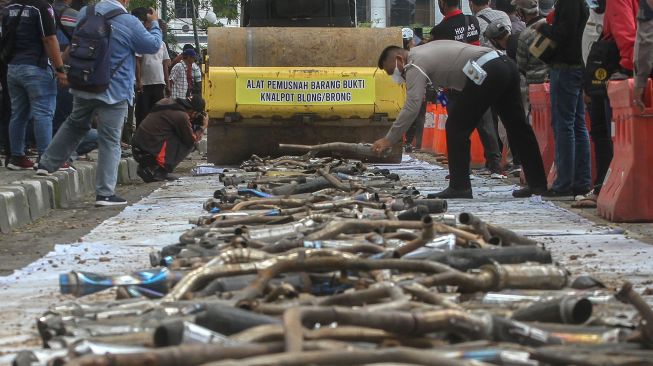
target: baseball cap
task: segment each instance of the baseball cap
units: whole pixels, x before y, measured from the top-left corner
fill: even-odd
[[[510,28],[505,25],[499,21],[494,21],[489,24],[484,33],[484,36],[489,39],[493,39],[502,38],[506,35],[510,33]]]
[[[512,0],[511,4],[517,8],[519,8],[525,10],[537,9],[538,7],[538,0]]]
[[[195,94],[190,97],[186,98],[181,98],[177,99],[178,103],[182,105],[185,109],[193,110],[199,112],[204,112],[205,108],[205,101],[200,94]]]
[[[408,40],[413,38],[414,34],[413,30],[409,28],[402,28],[402,38]]]
[[[187,49],[183,51],[182,56],[185,56],[196,57],[197,55],[194,49]]]

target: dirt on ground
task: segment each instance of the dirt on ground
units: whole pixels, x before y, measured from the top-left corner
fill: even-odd
[[[627,236],[649,244],[653,244],[653,223],[613,223],[599,216],[595,208],[576,209],[571,207],[572,202],[558,201],[554,201],[555,204],[572,212],[576,213],[585,218],[597,224],[604,225],[625,230]],[[434,164],[446,165],[446,158],[441,155],[436,155],[430,152],[417,151],[411,154],[416,158]],[[513,184],[520,184],[520,179],[512,177],[507,180]]]
[[[0,236],[0,255],[3,259],[0,263],[0,276],[11,274],[15,269],[19,269],[43,256],[54,248],[55,244],[69,243],[77,241],[106,219],[114,216],[123,210],[124,206],[103,207],[99,208],[94,207],[95,195],[91,195],[72,204],[70,208],[53,210],[46,216],[32,223],[17,229],[10,233]],[[135,202],[148,195],[163,184],[162,183],[139,183],[117,186],[117,195],[127,199],[130,204]]]
[[[8,234],[0,235],[0,276],[5,276],[42,257],[53,249],[55,245],[76,242],[105,220],[116,215],[123,210],[125,206],[103,207],[94,207],[95,195],[89,195],[83,199],[73,203],[69,208],[52,210],[45,216],[34,222],[14,230]],[[137,183],[116,186],[116,194],[128,200],[129,204],[139,201],[164,184],[160,182],[149,183],[137,182]],[[174,173],[180,175],[186,175],[198,160],[188,160],[181,163]]]

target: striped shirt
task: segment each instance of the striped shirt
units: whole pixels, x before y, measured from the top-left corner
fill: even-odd
[[[187,64],[183,61],[176,64],[171,70],[169,78],[172,82],[171,91],[171,98],[186,98],[189,94],[189,81],[187,77]]]

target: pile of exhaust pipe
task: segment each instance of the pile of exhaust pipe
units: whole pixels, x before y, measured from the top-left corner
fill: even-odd
[[[430,199],[414,187],[402,184],[398,174],[334,154],[324,156],[314,151],[364,152],[365,146],[343,147],[336,149],[304,148],[306,155],[269,158],[254,156],[240,166],[215,175],[215,193],[204,202],[205,215],[189,219],[195,226],[181,235],[178,243],[150,253],[151,268],[141,268],[132,273],[104,274],[76,271],[60,274],[60,289],[71,301],[53,306],[35,321],[44,349],[18,352],[13,365],[131,366],[206,365],[214,366],[297,365],[653,365],[653,312],[647,300],[629,282],[616,289],[606,288],[600,280],[587,276],[576,276],[554,261],[550,251],[537,241],[469,212],[451,213],[445,200]],[[115,291],[115,301],[87,302],[83,297],[102,291]]]

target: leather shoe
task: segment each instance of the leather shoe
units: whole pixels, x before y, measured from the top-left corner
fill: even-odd
[[[473,199],[472,189],[471,188],[463,190],[457,190],[449,187],[444,190],[440,192],[436,193],[427,194],[427,198],[432,199],[432,198],[447,199],[454,199],[458,198],[463,199]]]
[[[543,195],[541,194],[547,191],[546,187],[539,188],[535,188],[525,187],[520,189],[519,189],[512,192],[512,196],[515,198],[526,198],[530,197],[534,195]]]

